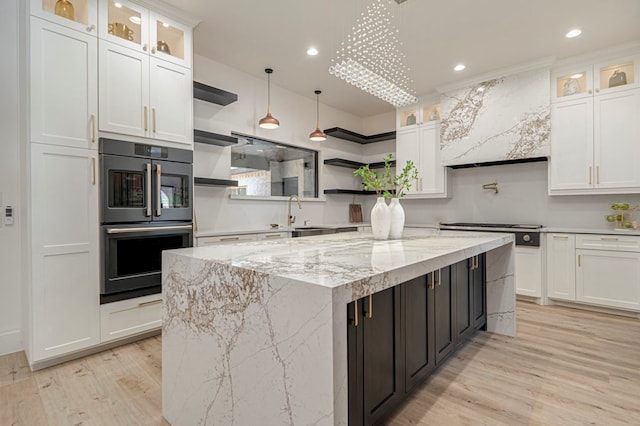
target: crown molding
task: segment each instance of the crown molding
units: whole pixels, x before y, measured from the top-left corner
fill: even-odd
[[[180,9],[161,0],[129,0],[132,2],[161,14],[178,22],[193,28],[202,21],[187,13]]]

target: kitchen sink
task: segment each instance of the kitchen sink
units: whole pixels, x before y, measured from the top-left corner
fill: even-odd
[[[329,227],[307,226],[302,226],[293,228],[292,233],[292,238],[299,237],[310,236],[332,234],[343,232],[357,231],[357,227]]]

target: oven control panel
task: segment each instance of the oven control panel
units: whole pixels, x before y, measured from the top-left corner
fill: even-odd
[[[540,232],[530,232],[532,233],[524,232],[515,232],[516,241],[516,245],[521,246],[540,247]]]

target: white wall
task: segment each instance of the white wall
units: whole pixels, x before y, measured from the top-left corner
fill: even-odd
[[[0,191],[1,195],[0,206],[3,208],[8,205],[14,206],[14,225],[6,226],[0,222],[0,355],[21,350],[21,300],[20,253],[20,229],[21,223],[18,208],[20,204],[19,165],[19,113],[18,48],[18,23],[17,0],[4,0],[3,5],[3,12],[0,17],[0,38],[3,42],[3,59],[0,63],[0,127],[3,135],[0,139]]]
[[[313,92],[307,98],[278,87],[278,69],[273,72],[271,80],[271,112],[281,123],[280,129],[264,130],[257,126],[258,120],[265,115],[267,104],[267,78],[256,78],[211,60],[196,55],[194,59],[194,80],[238,94],[238,101],[223,107],[196,100],[194,108],[194,128],[227,134],[233,131],[258,136],[266,139],[320,151],[320,194],[323,198],[323,188],[344,188],[359,189],[360,185],[351,169],[323,165],[323,159],[338,157],[361,161],[366,146],[329,137],[326,142],[312,142],[307,137],[316,127],[316,101]],[[287,204],[284,200],[264,201],[229,199],[227,188],[195,187],[196,218],[199,232],[216,231],[266,229],[272,222],[286,226]],[[340,127],[366,135],[395,129],[395,115],[391,113],[381,115],[371,120],[366,120],[329,107],[320,103],[320,128]],[[312,224],[348,222],[348,206],[354,198],[348,195],[327,195],[323,202],[303,201],[301,212],[294,206],[293,214],[297,217],[296,225],[302,225],[306,219]],[[194,158],[194,176],[229,179],[230,162],[229,148],[196,144]],[[393,151],[393,143],[385,143],[381,145]]]

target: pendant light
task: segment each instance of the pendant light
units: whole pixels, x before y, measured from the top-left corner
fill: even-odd
[[[266,129],[275,129],[279,127],[279,121],[271,115],[270,110],[270,74],[273,73],[273,69],[269,68],[265,68],[265,73],[267,73],[268,79],[268,101],[267,112],[266,116],[259,120],[259,127]]]
[[[317,102],[317,125],[315,131],[314,131],[309,135],[309,139],[313,141],[325,141],[327,138],[326,133],[322,132],[319,126],[319,96],[322,92],[320,90],[316,90],[314,93],[316,94]]]

